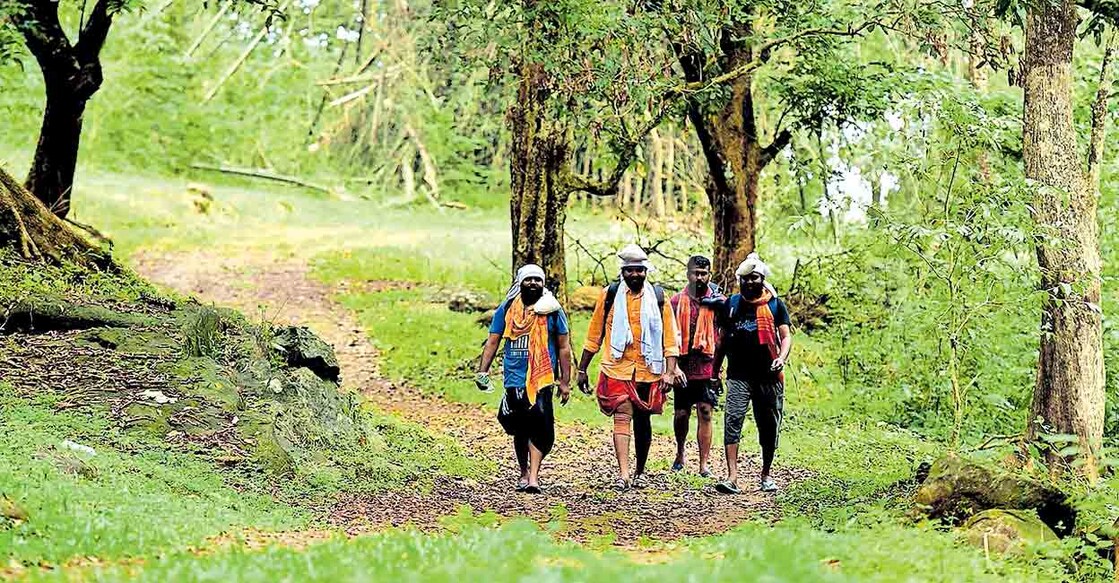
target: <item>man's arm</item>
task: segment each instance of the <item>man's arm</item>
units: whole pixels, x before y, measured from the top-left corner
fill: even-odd
[[[587,371],[596,353],[600,350],[604,335],[605,327],[605,300],[607,291],[604,289],[597,300],[591,320],[581,356],[576,370],[576,383],[582,392],[590,394],[590,386]]]
[[[499,345],[501,337],[499,334],[491,333],[488,337],[484,346],[482,355],[477,372],[482,373],[488,373],[491,366]]]
[[[678,357],[680,353],[680,339],[675,314],[672,308],[671,302],[665,302],[662,310],[663,334],[662,338],[664,354],[666,363],[665,370],[662,380],[666,387],[686,383],[686,377],[683,372],[678,366]]]
[[[559,390],[561,398],[561,403],[566,404],[570,396],[571,391],[570,387],[572,367],[572,352],[569,334],[561,334],[557,336],[557,349],[559,361],[559,369],[560,373],[559,384]]]
[[[577,367],[576,382],[582,392],[590,394],[590,386],[587,371],[595,355],[595,353],[584,348]]]
[[[778,356],[774,363],[773,370],[779,370],[784,367],[792,347],[792,335],[790,326],[782,324],[778,329],[781,339],[780,347]]]
[[[498,348],[501,338],[500,334],[491,332],[487,338],[475,377],[475,383],[478,389],[484,392],[489,392],[494,389],[489,377],[489,370]]]
[[[712,379],[719,379],[721,376],[726,353],[726,347],[725,345],[726,335],[721,329],[717,329],[716,336],[716,343],[712,373]]]

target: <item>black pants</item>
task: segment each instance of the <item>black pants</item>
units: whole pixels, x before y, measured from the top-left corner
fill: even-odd
[[[554,425],[553,392],[551,386],[537,392],[536,404],[529,404],[525,388],[507,387],[498,414],[498,420],[508,435],[513,436],[518,461],[522,469],[526,468],[528,463],[528,447],[530,443],[546,456],[553,447],[555,436]]]

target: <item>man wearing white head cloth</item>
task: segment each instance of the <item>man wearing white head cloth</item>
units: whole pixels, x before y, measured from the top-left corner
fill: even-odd
[[[650,266],[647,255],[639,246],[630,244],[619,252],[621,280],[604,288],[595,306],[577,373],[577,383],[583,392],[590,394],[590,384],[587,371],[596,353],[606,344],[608,349],[603,354],[597,386],[597,397],[602,413],[613,418],[614,430],[613,438],[619,469],[618,489],[646,486],[645,467],[652,439],[651,416],[662,412],[666,391],[681,381],[677,377],[678,336],[671,306],[666,302],[663,289],[646,281]],[[628,456],[631,431],[635,447],[636,465],[631,482]]]
[[[529,264],[518,270],[506,299],[495,312],[475,380],[476,385],[483,391],[493,391],[488,372],[501,340],[505,339],[503,363],[504,392],[497,418],[507,433],[512,436],[520,474],[515,490],[533,494],[540,494],[539,471],[543,459],[550,451],[554,442],[553,386],[557,387],[562,405],[569,400],[572,356],[567,316],[552,293],[544,287],[545,273],[540,266]]]
[[[774,491],[778,489],[770,475],[772,464],[778,444],[783,416],[784,388],[784,367],[792,346],[789,314],[785,304],[778,298],[772,285],[765,281],[771,271],[756,253],[751,253],[736,271],[740,292],[728,298],[720,325],[722,333],[716,349],[714,369],[717,377],[725,359],[728,364],[727,372],[724,438],[728,478],[716,486],[717,491],[728,494],[738,494],[738,449],[745,417],[752,403],[762,454],[762,469],[759,488],[763,491]]]

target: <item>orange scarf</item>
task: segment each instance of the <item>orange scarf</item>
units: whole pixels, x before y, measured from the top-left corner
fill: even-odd
[[[759,343],[768,347],[772,359],[776,359],[780,353],[774,316],[768,304],[773,298],[772,293],[766,289],[759,298],[745,301],[757,307],[756,320]],[[782,370],[778,375],[780,380],[784,382],[784,375]]]
[[[681,355],[689,355],[693,349],[697,350],[710,357],[714,357],[715,349],[715,325],[714,310],[705,306],[700,306],[696,324],[695,334],[693,343],[691,327],[692,302],[686,291],[682,291],[677,294],[677,305],[676,316],[681,335]]]
[[[519,294],[508,306],[505,316],[505,331],[503,337],[508,341],[516,340],[528,334],[528,369],[526,377],[526,392],[531,407],[536,404],[536,397],[539,390],[554,384],[554,373],[548,346],[548,316],[536,314],[531,308],[526,308]]]

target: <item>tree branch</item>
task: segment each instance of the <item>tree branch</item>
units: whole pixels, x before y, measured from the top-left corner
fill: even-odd
[[[584,192],[591,195],[609,197],[616,195],[619,184],[625,173],[635,160],[637,153],[637,147],[647,135],[660,125],[671,106],[671,102],[666,102],[647,124],[643,126],[634,134],[630,134],[616,151],[619,157],[615,167],[606,180],[598,181],[570,172],[565,176],[564,185],[569,192]]]
[[[1119,22],[1119,1],[1113,0],[1078,0],[1077,4],[1081,7],[1101,16],[1108,20],[1113,24]]]
[[[1116,45],[1116,32],[1114,27],[1108,37],[1101,62],[1099,80],[1096,97],[1091,108],[1091,129],[1087,161],[1089,186],[1094,190],[1098,192],[1100,181],[1100,170],[1107,129],[1107,121],[1108,99],[1111,89],[1113,77],[1111,67]]]
[[[770,40],[760,45],[756,50],[756,57],[749,61],[713,78],[691,82],[682,85],[669,90],[668,96],[671,96],[701,92],[718,85],[731,81],[755,71],[766,64],[772,56],[773,51],[784,45],[809,37],[820,36],[859,36],[866,30],[879,24],[877,20],[865,22],[858,26],[844,28],[819,28],[807,29],[786,37]]]
[[[762,169],[769,164],[776,155],[790,143],[792,135],[788,128],[780,131],[770,144],[762,148],[759,162]]]
[[[54,74],[67,69],[71,74],[81,68],[73,56],[72,46],[59,21],[58,14],[58,4],[49,0],[31,0],[21,3],[26,10],[16,10],[11,17],[16,27],[23,35],[28,48],[46,74]]]
[[[807,29],[786,37],[769,40],[758,47],[755,58],[727,72],[710,79],[692,81],[669,89],[661,98],[660,108],[650,122],[633,134],[628,134],[621,147],[616,150],[619,156],[617,165],[605,181],[597,181],[571,172],[565,178],[565,187],[571,192],[583,192],[596,196],[616,196],[619,183],[636,157],[636,148],[645,137],[660,124],[667,113],[680,99],[749,74],[767,63],[775,50],[783,45],[805,38],[816,36],[858,36],[871,27],[878,25],[878,21],[868,21],[857,26],[844,28],[817,28]],[[773,143],[762,151],[763,166],[790,142],[791,134],[784,129],[775,138]]]
[[[110,6],[116,0],[98,0],[90,14],[88,20],[80,33],[75,49],[78,60],[84,65],[96,62],[107,38],[112,22],[113,17],[117,10],[112,10]]]

